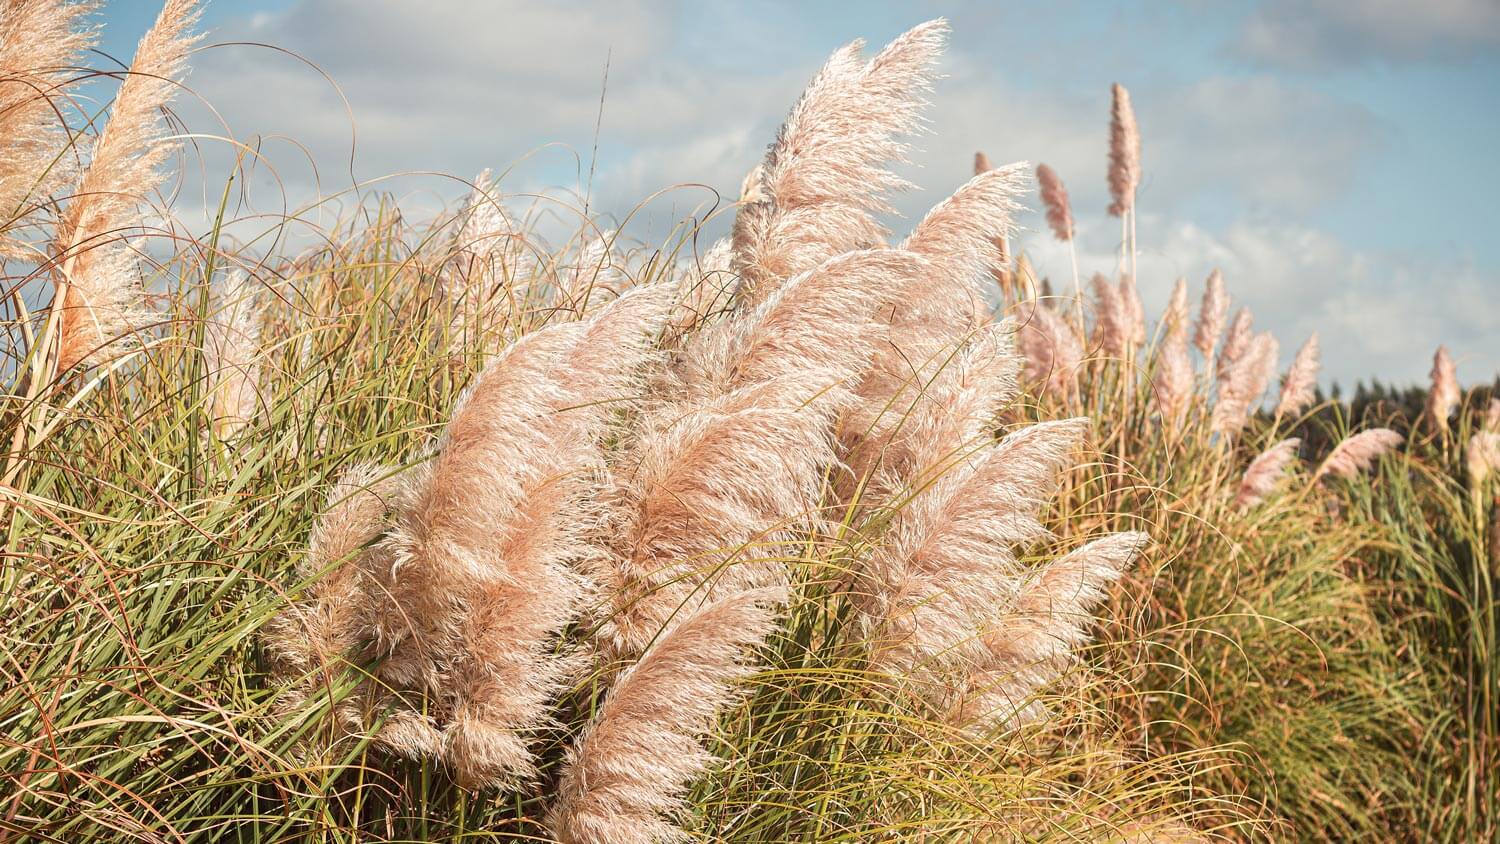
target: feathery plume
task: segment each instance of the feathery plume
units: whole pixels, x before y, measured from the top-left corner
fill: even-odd
[[[795,528],[816,513],[824,468],[835,463],[831,430],[848,392],[826,387],[839,382],[841,373],[813,369],[740,388],[703,402],[668,402],[644,415],[634,439],[613,470],[611,499],[620,515],[611,527],[605,555],[594,572],[605,599],[595,637],[608,657],[635,655],[682,619],[693,606],[747,589],[780,585],[785,577],[781,550]]]
[[[11,232],[30,211],[76,175],[71,156],[62,154],[70,138],[53,101],[66,93],[69,83],[68,66],[95,42],[95,32],[79,26],[83,16],[95,9],[95,3],[60,0],[13,0],[0,7],[0,256],[18,258],[27,256],[28,246]]]
[[[684,351],[674,370],[675,391],[700,398],[726,394],[738,388],[820,368],[833,374],[839,383],[852,377],[867,365],[876,334],[883,334],[872,313],[879,304],[890,301],[925,277],[929,265],[913,253],[888,249],[854,251],[834,258],[783,285],[753,308],[701,331]]]
[[[1126,272],[1121,278],[1119,284],[1119,293],[1128,329],[1127,338],[1132,345],[1137,346],[1144,344],[1146,337],[1146,328],[1144,308],[1134,276]]]
[[[860,478],[868,477],[874,500],[901,494],[902,488],[917,483],[923,473],[952,462],[966,452],[992,444],[994,426],[1003,406],[1014,397],[1019,362],[1012,348],[1010,323],[990,324],[959,349],[922,373],[922,386],[892,414],[900,423],[880,429],[881,436],[860,440],[846,450],[845,462]]]
[[[1117,83],[1112,86],[1112,100],[1108,184],[1113,201],[1108,210],[1111,215],[1118,217],[1133,209],[1141,174],[1140,153],[1140,136],[1128,91],[1125,87]]]
[[[1175,335],[1180,337],[1184,346],[1187,342],[1188,312],[1188,294],[1186,278],[1179,278],[1175,283],[1171,296],[1162,318],[1162,324],[1165,328],[1168,337]]]
[[[1500,471],[1500,432],[1482,430],[1471,435],[1466,450],[1466,467],[1473,488],[1479,488],[1489,476]]]
[[[992,321],[981,281],[1000,256],[993,247],[1010,228],[1018,193],[1023,188],[1025,165],[1017,164],[982,172],[929,212],[897,250],[884,251],[912,255],[923,264],[905,272],[879,301],[884,330],[869,366],[855,389],[858,402],[842,423],[848,465],[853,479],[868,477],[874,463],[880,461],[893,431],[906,426],[905,416],[917,405],[927,400],[924,386],[943,375],[956,354]]]
[[[1028,310],[1021,319],[1017,339],[1018,348],[1025,361],[1025,375],[1032,383],[1044,385],[1047,391],[1058,396],[1067,396],[1074,388],[1074,380],[1083,358],[1084,348],[1071,324],[1060,314],[1049,307],[1035,306]]]
[[[988,156],[982,151],[976,151],[974,158],[974,174],[976,176],[989,171],[995,169],[992,164]]]
[[[1209,275],[1201,302],[1198,320],[1193,340],[1194,345],[1206,361],[1210,360],[1222,334],[1230,303],[1220,271],[1215,268]]]
[[[1425,414],[1430,425],[1434,431],[1447,430],[1449,423],[1449,418],[1462,399],[1461,389],[1458,382],[1455,363],[1446,346],[1439,346],[1435,354],[1432,368],[1430,374],[1431,384],[1426,401]]]
[[[1315,387],[1320,364],[1320,352],[1318,335],[1314,332],[1299,350],[1291,366],[1283,379],[1281,392],[1276,411],[1277,417],[1294,417],[1298,415],[1315,400]]]
[[[1085,630],[1095,608],[1105,599],[1107,586],[1119,578],[1151,543],[1146,534],[1133,532],[1104,536],[1050,563],[1026,581],[982,639],[988,657],[982,670],[973,673],[949,698],[949,720],[958,725],[984,729],[999,725],[1013,726],[1040,719],[1045,713],[1041,703],[1031,700],[1037,691],[1065,671],[1074,658],[1073,649],[1088,640]]]
[[[729,238],[721,238],[713,243],[701,256],[691,256],[685,260],[678,281],[677,303],[668,327],[671,338],[680,338],[707,324],[710,318],[729,309],[737,280],[732,269],[732,248]],[[676,342],[667,342],[663,345],[676,346]]]
[[[1055,237],[1060,241],[1067,242],[1073,240],[1074,224],[1068,193],[1061,179],[1053,169],[1045,164],[1039,164],[1036,170],[1041,199],[1046,209],[1046,219]]]
[[[481,337],[485,334],[492,303],[501,288],[516,277],[519,269],[515,263],[519,257],[516,228],[501,204],[498,183],[491,170],[485,169],[475,177],[473,189],[461,215],[462,224],[454,236],[452,261],[439,276],[439,291],[453,311],[453,336],[465,346],[470,336]]]
[[[741,295],[751,303],[766,297],[778,284],[836,255],[883,241],[885,232],[872,215],[889,209],[884,196],[907,185],[885,166],[904,157],[906,146],[896,138],[919,130],[921,95],[930,85],[934,64],[944,44],[948,24],[938,19],[904,33],[868,62],[859,61],[862,42],[856,41],[834,53],[795,106],[764,160],[758,202],[746,203],[738,210],[734,227],[735,269],[741,277]]]
[[[427,694],[441,734],[440,753],[460,784],[480,788],[529,778],[537,773],[528,738],[546,722],[548,703],[579,666],[574,651],[556,646],[560,633],[581,612],[587,584],[579,573],[596,555],[591,539],[602,524],[595,478],[603,463],[597,442],[618,405],[639,390],[640,370],[653,356],[653,341],[669,308],[664,286],[633,290],[584,323],[557,324],[525,336],[490,365],[455,410],[432,461],[412,471],[399,492],[396,517],[374,576],[398,607],[371,622],[377,648],[390,656],[380,664],[380,678],[394,686]],[[429,752],[430,741],[411,739],[408,722],[383,741],[397,749]]]
[[[362,629],[371,599],[362,580],[360,558],[382,530],[393,485],[390,468],[360,462],[344,469],[328,493],[324,511],[314,526],[307,550],[295,569],[299,580],[311,583],[307,596],[270,620],[262,634],[274,673],[293,684],[282,705],[291,709],[324,689],[334,688],[334,681],[363,645]],[[358,731],[363,724],[353,699],[345,701],[334,713],[338,736]]]
[[[1188,309],[1186,280],[1180,278],[1176,283],[1162,320],[1166,333],[1157,359],[1153,382],[1154,395],[1163,419],[1175,423],[1185,415],[1191,399],[1194,381],[1194,370],[1188,350],[1187,331]]]
[[[164,142],[159,112],[169,103],[186,68],[186,56],[197,39],[187,34],[197,18],[196,0],[168,0],[152,28],[141,40],[128,76],[120,87],[107,123],[96,144],[76,196],[62,214],[56,229],[56,254],[60,257],[59,294],[53,307],[60,307],[57,368],[60,373],[80,364],[98,364],[131,340],[130,335],[145,324],[135,273],[134,253],[122,241],[122,232],[142,225],[139,204],[161,183],[160,165],[171,153],[172,145]]]
[[[1129,315],[1120,295],[1120,290],[1101,274],[1095,274],[1091,283],[1094,291],[1096,307],[1095,318],[1095,342],[1106,356],[1122,360],[1126,354],[1126,348],[1132,332],[1129,323]]]
[[[1216,377],[1221,388],[1234,371],[1236,366],[1248,351],[1254,336],[1253,327],[1253,315],[1248,308],[1242,307],[1237,310],[1230,325],[1228,333],[1220,350],[1215,367]]]
[[[1372,466],[1378,459],[1404,442],[1402,435],[1387,428],[1374,428],[1347,437],[1338,444],[1324,461],[1315,474],[1315,480],[1329,474],[1350,480]]]
[[[259,389],[259,359],[261,352],[261,310],[257,302],[257,283],[242,272],[236,271],[229,276],[218,292],[213,314],[204,329],[203,352],[208,383],[212,431],[222,440],[231,439],[262,410]]]
[[[866,600],[862,618],[873,644],[872,662],[879,670],[906,676],[936,661],[951,660],[953,665],[981,659],[975,613],[988,613],[1007,605],[1025,572],[1010,547],[1048,536],[1039,514],[1058,483],[1058,476],[1084,435],[1085,420],[1074,419],[1029,426],[984,449],[983,454],[949,467],[963,452],[939,454],[940,462],[921,462],[910,481],[919,491],[894,515],[883,546],[871,557],[861,591]],[[941,443],[952,451],[974,443]]]
[[[1238,359],[1221,384],[1211,417],[1211,429],[1218,434],[1231,435],[1239,433],[1248,421],[1275,375],[1279,353],[1279,344],[1269,332],[1262,332],[1249,341],[1248,350]]]
[[[670,820],[683,809],[683,794],[692,781],[716,761],[702,742],[714,729],[721,711],[736,699],[736,685],[754,670],[749,654],[774,628],[773,608],[785,599],[776,589],[740,592],[692,611],[683,621],[652,644],[642,657],[621,673],[581,737],[568,749],[556,800],[547,813],[547,828],[561,844],[654,844],[665,841],[686,841],[688,836]]]
[[[944,342],[974,330],[990,319],[981,280],[987,271],[1008,263],[1003,246],[1012,229],[1014,213],[1020,208],[1017,198],[1024,187],[1026,164],[1018,163],[980,173],[960,188],[954,194],[928,212],[899,248],[927,258],[934,265],[918,296],[914,289],[900,302],[902,317],[891,321],[894,327],[908,332],[915,328]]]
[[[1286,469],[1296,458],[1301,442],[1300,438],[1287,438],[1268,448],[1255,459],[1246,470],[1238,489],[1235,500],[1238,507],[1248,510],[1262,503],[1282,479]]]

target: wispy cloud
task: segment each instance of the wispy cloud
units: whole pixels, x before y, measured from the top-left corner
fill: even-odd
[[[1462,62],[1486,55],[1493,60],[1500,49],[1500,4],[1489,0],[1273,0],[1257,7],[1247,19],[1235,49],[1239,55],[1266,64],[1303,69],[1379,63],[1393,64],[1419,61]]]

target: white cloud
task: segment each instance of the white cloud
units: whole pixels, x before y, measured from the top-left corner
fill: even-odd
[[[1308,69],[1376,62],[1442,61],[1464,61],[1487,55],[1493,57],[1500,46],[1500,5],[1490,0],[1273,0],[1256,8],[1247,19],[1234,51],[1252,60],[1278,66]]]
[[[517,166],[505,183],[512,192],[581,191],[587,181],[606,57],[611,64],[590,207],[636,218],[635,235],[658,237],[685,213],[707,210],[715,196],[703,188],[677,187],[638,210],[640,200],[668,186],[699,182],[730,198],[833,43],[803,55],[784,44],[759,44],[755,28],[725,31],[710,58],[676,31],[683,11],[673,0],[545,5],[510,0],[481,4],[444,0],[303,0],[285,12],[228,24],[214,39],[263,41],[296,51],[337,81],[339,88],[293,57],[253,47],[230,47],[201,54],[191,83],[242,139],[258,132],[277,175],[262,166],[251,194],[261,211],[280,212],[283,189],[293,205],[349,188],[351,164],[358,179],[412,171],[436,171],[466,178],[483,167]],[[1500,333],[1493,309],[1475,305],[1500,282],[1464,265],[1444,268],[1443,296],[1429,295],[1422,266],[1360,251],[1304,223],[1309,213],[1342,194],[1391,130],[1366,110],[1267,74],[1180,79],[1155,75],[1132,87],[1145,138],[1141,241],[1143,285],[1157,307],[1178,274],[1199,282],[1212,266],[1222,266],[1236,291],[1291,350],[1311,330],[1323,332],[1329,374],[1345,381],[1376,371],[1413,380],[1422,377],[1432,345],[1448,341],[1481,379],[1500,366],[1484,342]],[[912,220],[968,178],[972,151],[985,148],[997,162],[1021,159],[1052,164],[1069,184],[1085,245],[1084,270],[1111,270],[1118,229],[1103,214],[1108,91],[1035,90],[995,76],[985,56],[950,53],[928,113],[934,132],[919,139],[907,176],[927,189],[898,199],[897,207]],[[466,194],[452,178],[430,175],[384,183],[403,194],[411,215]],[[1057,277],[1066,272],[1067,256],[1038,234],[1030,244]],[[210,183],[229,170],[222,149],[208,169]],[[766,54],[782,56],[782,64],[755,61]]]

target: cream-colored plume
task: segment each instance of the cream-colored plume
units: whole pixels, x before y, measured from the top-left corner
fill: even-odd
[[[1432,368],[1430,374],[1431,382],[1425,405],[1425,414],[1428,424],[1435,431],[1448,429],[1450,417],[1462,400],[1462,394],[1457,377],[1455,362],[1445,346],[1439,346],[1435,354]]]
[[[1268,331],[1252,337],[1243,355],[1236,359],[1221,382],[1211,417],[1211,427],[1214,432],[1231,436],[1239,433],[1254,412],[1275,375],[1279,354],[1279,344]]]
[[[263,637],[275,673],[292,684],[284,704],[290,708],[319,693],[334,690],[336,678],[358,658],[363,645],[363,625],[371,610],[372,596],[364,584],[360,558],[383,529],[394,484],[389,467],[359,463],[346,468],[329,491],[324,511],[314,526],[307,550],[295,569],[298,578],[310,584],[307,596],[274,618],[265,627]],[[337,736],[358,731],[362,720],[350,701],[337,709]]]
[[[1236,495],[1236,505],[1242,509],[1250,509],[1262,503],[1269,494],[1273,492],[1284,476],[1286,468],[1296,459],[1301,443],[1300,438],[1288,438],[1277,443],[1264,451],[1249,466],[1243,476]]]
[[[1095,329],[1094,342],[1106,357],[1123,360],[1132,333],[1129,314],[1117,287],[1101,274],[1095,274],[1091,282],[1095,299]]]
[[[970,673],[967,683],[948,692],[949,721],[974,729],[990,729],[997,725],[1012,726],[1044,717],[1046,711],[1034,695],[1061,674],[1075,661],[1074,649],[1088,640],[1086,628],[1093,619],[1093,610],[1105,599],[1107,586],[1119,578],[1151,544],[1144,533],[1118,533],[1099,538],[1042,567],[1021,585],[1018,595],[1006,604],[982,639],[987,658],[980,669]]]
[[[1163,319],[1166,333],[1158,353],[1153,381],[1153,391],[1163,420],[1175,424],[1185,416],[1192,400],[1195,376],[1187,339],[1187,285],[1185,279],[1178,279]]]
[[[1241,307],[1236,311],[1218,356],[1215,366],[1216,378],[1222,390],[1225,382],[1229,380],[1235,370],[1236,366],[1249,350],[1254,337],[1252,312],[1246,307]]]
[[[1386,428],[1374,428],[1347,437],[1336,446],[1315,473],[1315,480],[1329,474],[1350,480],[1369,468],[1381,457],[1401,444],[1404,439],[1401,434]]]
[[[1128,342],[1135,347],[1143,345],[1146,339],[1146,328],[1144,308],[1134,276],[1126,272],[1121,278],[1119,284],[1119,297],[1124,313]]]
[[[159,169],[174,147],[163,138],[161,110],[169,104],[185,71],[187,54],[197,39],[187,34],[197,19],[196,0],[168,0],[155,23],[141,41],[128,74],[118,90],[108,121],[94,146],[91,160],[74,197],[60,217],[55,235],[59,288],[54,307],[60,307],[57,362],[60,373],[78,364],[93,365],[104,361],[131,342],[148,321],[141,302],[134,251],[124,242],[124,232],[140,229],[144,219],[139,208],[162,181]]]
[[[1068,193],[1061,179],[1053,169],[1045,164],[1039,164],[1036,170],[1040,196],[1046,210],[1046,218],[1054,235],[1058,240],[1066,242],[1073,240],[1074,224]]]
[[[427,697],[430,729],[413,712],[380,737],[396,750],[423,755],[439,752],[459,783],[476,788],[511,783],[536,774],[529,739],[546,723],[548,705],[579,665],[571,650],[558,647],[558,636],[581,613],[587,584],[580,574],[597,554],[593,540],[605,522],[596,479],[603,466],[598,443],[614,413],[638,397],[643,372],[668,309],[667,288],[647,287],[623,296],[587,322],[557,324],[527,335],[499,356],[458,404],[431,461],[408,471],[398,494],[392,529],[371,558],[370,577],[395,607],[370,619],[383,682]]]
[[[1113,201],[1108,210],[1112,216],[1122,216],[1134,208],[1136,190],[1141,178],[1140,135],[1129,94],[1126,88],[1118,83],[1112,86],[1112,98],[1108,184]]]
[[[1318,335],[1314,332],[1299,350],[1282,381],[1282,388],[1275,413],[1278,417],[1291,418],[1298,416],[1315,400],[1315,391],[1320,362],[1320,351]]]
[[[59,114],[67,109],[56,101],[70,95],[72,73],[68,68],[79,63],[79,56],[94,44],[95,32],[80,25],[84,16],[95,8],[95,3],[63,0],[11,0],[0,6],[0,257],[22,258],[35,257],[18,230],[32,211],[43,206],[52,193],[77,178],[76,156],[66,150],[70,136]]]
[[[1043,385],[1048,392],[1060,397],[1070,395],[1076,387],[1076,377],[1084,355],[1083,344],[1066,318],[1051,308],[1040,305],[1026,308],[1020,319],[1017,337],[1017,346],[1025,361],[1025,375],[1031,383]]]
[[[1209,275],[1201,302],[1199,315],[1193,339],[1193,343],[1206,362],[1211,360],[1222,333],[1230,304],[1221,273],[1215,268]]]
[[[261,308],[258,302],[258,283],[239,270],[229,275],[212,300],[212,311],[204,328],[203,355],[208,385],[208,404],[213,432],[222,440],[232,439],[263,410],[259,384],[261,348]]]
[[[702,742],[715,728],[720,712],[738,697],[737,685],[754,670],[749,652],[774,630],[774,610],[786,597],[777,590],[742,591],[686,612],[684,620],[657,639],[637,662],[623,670],[580,738],[568,749],[555,801],[547,812],[547,829],[560,844],[649,844],[690,839],[676,824],[688,785],[716,761]]]
[[[884,241],[885,231],[873,215],[888,210],[886,195],[907,185],[886,166],[903,158],[906,148],[898,138],[920,129],[919,111],[948,29],[945,21],[935,20],[904,33],[868,62],[860,61],[862,42],[857,41],[837,51],[807,88],[767,154],[762,170],[760,201],[741,205],[734,226],[735,269],[741,276],[741,294],[750,304],[766,297],[782,282],[836,255]]]
[[[452,312],[451,334],[462,347],[487,335],[504,290],[518,278],[519,262],[524,246],[520,241],[521,236],[502,205],[498,182],[487,168],[475,177],[473,189],[461,215],[461,226],[454,236],[451,259],[439,276],[439,291]]]
[[[1476,488],[1480,487],[1486,479],[1500,471],[1500,432],[1481,430],[1471,435],[1465,452],[1466,466],[1471,485]]]

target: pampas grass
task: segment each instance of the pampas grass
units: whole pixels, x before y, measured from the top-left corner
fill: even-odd
[[[1286,468],[1296,459],[1302,441],[1296,437],[1283,440],[1273,445],[1257,456],[1244,473],[1235,497],[1235,505],[1243,509],[1249,509],[1261,504],[1283,479]]]
[[[1347,436],[1333,449],[1317,470],[1315,477],[1330,475],[1345,479],[1351,479],[1370,468],[1380,458],[1402,444],[1404,437],[1395,431],[1383,428],[1375,428]]]
[[[1030,383],[1041,385],[1046,391],[1061,396],[1068,394],[1073,388],[1076,376],[1084,357],[1083,344],[1065,319],[1051,308],[1038,304],[1031,307],[1021,315],[1017,338],[1017,346],[1025,361],[1025,376]]]
[[[714,759],[701,742],[712,731],[720,710],[738,695],[737,682],[752,671],[748,653],[774,629],[773,608],[785,599],[777,590],[741,591],[693,610],[669,632],[653,643],[640,660],[623,672],[577,742],[570,748],[554,803],[548,811],[547,827],[562,844],[618,844],[685,840],[689,837],[674,822],[684,808],[683,791]]]
[[[1128,91],[1123,85],[1115,84],[1112,88],[1112,101],[1110,131],[1108,182],[1112,202],[1108,210],[1111,215],[1121,217],[1134,209],[1136,192],[1141,176],[1140,150],[1141,142],[1140,134]]]
[[[507,210],[494,177],[482,174],[458,211],[413,224],[397,199],[355,190],[325,244],[291,258],[214,238],[167,254],[151,278],[154,311],[194,335],[144,344],[95,377],[36,378],[56,339],[32,334],[19,295],[12,335],[33,362],[14,373],[4,497],[10,550],[0,561],[8,667],[0,672],[0,827],[48,839],[635,840],[1484,840],[1493,828],[1493,478],[1479,398],[1447,415],[1454,435],[1418,438],[1382,472],[1374,459],[1393,443],[1378,430],[1353,434],[1324,460],[1328,439],[1368,423],[1335,399],[1290,418],[1291,376],[1278,414],[1259,405],[1276,369],[1276,342],[1241,316],[1210,378],[1229,301],[1214,273],[1189,339],[1187,285],[1179,281],[1155,330],[1146,327],[1130,260],[1105,269],[1096,319],[1048,300],[1049,283],[1010,239],[1026,167],[989,164],[893,244],[878,225],[942,41],[938,22],[917,28],[867,62],[847,47],[816,78],[737,203],[735,236],[700,251],[697,219],[657,242],[635,244],[584,207],[574,233]],[[82,197],[62,198],[23,221],[42,227]]]
[[[1222,274],[1216,268],[1209,275],[1201,301],[1199,314],[1192,343],[1206,361],[1210,360],[1220,340],[1230,305],[1230,300],[1225,290]]]
[[[75,179],[77,159],[67,151],[70,140],[65,121],[58,114],[67,108],[61,104],[73,89],[73,74],[68,70],[94,42],[94,32],[81,25],[95,4],[62,0],[17,0],[0,7],[0,255],[18,260],[34,256],[34,248],[18,229],[32,213],[45,205],[46,198]]]
[[[1101,274],[1095,274],[1090,283],[1095,297],[1095,328],[1094,341],[1105,355],[1117,359],[1123,358],[1133,333],[1130,313],[1120,294],[1120,289]]]
[[[1466,469],[1472,488],[1479,489],[1489,477],[1500,471],[1500,432],[1490,431],[1480,431],[1470,436],[1465,451]]]
[[[1065,186],[1055,171],[1046,164],[1038,164],[1036,171],[1036,176],[1040,190],[1040,198],[1045,208],[1047,221],[1055,237],[1061,241],[1072,241],[1074,231],[1074,223],[1068,195]]]
[[[195,38],[188,33],[197,20],[196,0],[169,0],[139,45],[128,75],[120,87],[106,126],[92,149],[92,156],[74,197],[58,220],[55,236],[58,282],[54,308],[57,315],[57,371],[64,372],[79,364],[98,365],[129,344],[148,319],[141,306],[133,250],[120,240],[123,233],[141,227],[143,219],[138,207],[161,182],[160,167],[173,151],[161,132],[159,112],[173,99]]]
[[[1215,365],[1216,378],[1221,388],[1232,376],[1241,360],[1249,350],[1254,337],[1253,326],[1253,313],[1246,307],[1241,307],[1235,313],[1221,347]]]
[[[214,434],[224,440],[232,439],[256,418],[265,407],[260,392],[260,362],[263,352],[261,340],[262,305],[258,301],[258,283],[239,270],[229,275],[214,300],[214,309],[204,329],[203,349],[205,370],[209,385],[209,401],[211,424]]]
[[[1456,366],[1451,355],[1445,346],[1439,346],[1434,355],[1425,410],[1425,415],[1428,423],[1435,432],[1446,432],[1449,428],[1450,417],[1462,398],[1456,374]]]
[[[741,295],[750,303],[766,297],[783,281],[834,256],[884,239],[885,233],[872,214],[889,209],[883,196],[906,185],[885,166],[904,157],[905,146],[898,138],[918,130],[920,98],[931,84],[932,70],[947,31],[947,23],[939,19],[913,28],[866,62],[858,60],[863,42],[854,42],[835,53],[805,91],[763,161],[757,202],[741,205],[734,227],[735,271],[740,275]]]
[[[1298,351],[1292,364],[1283,378],[1281,390],[1275,412],[1278,417],[1296,417],[1314,401],[1318,373],[1320,365],[1320,350],[1318,337],[1315,332]]]

